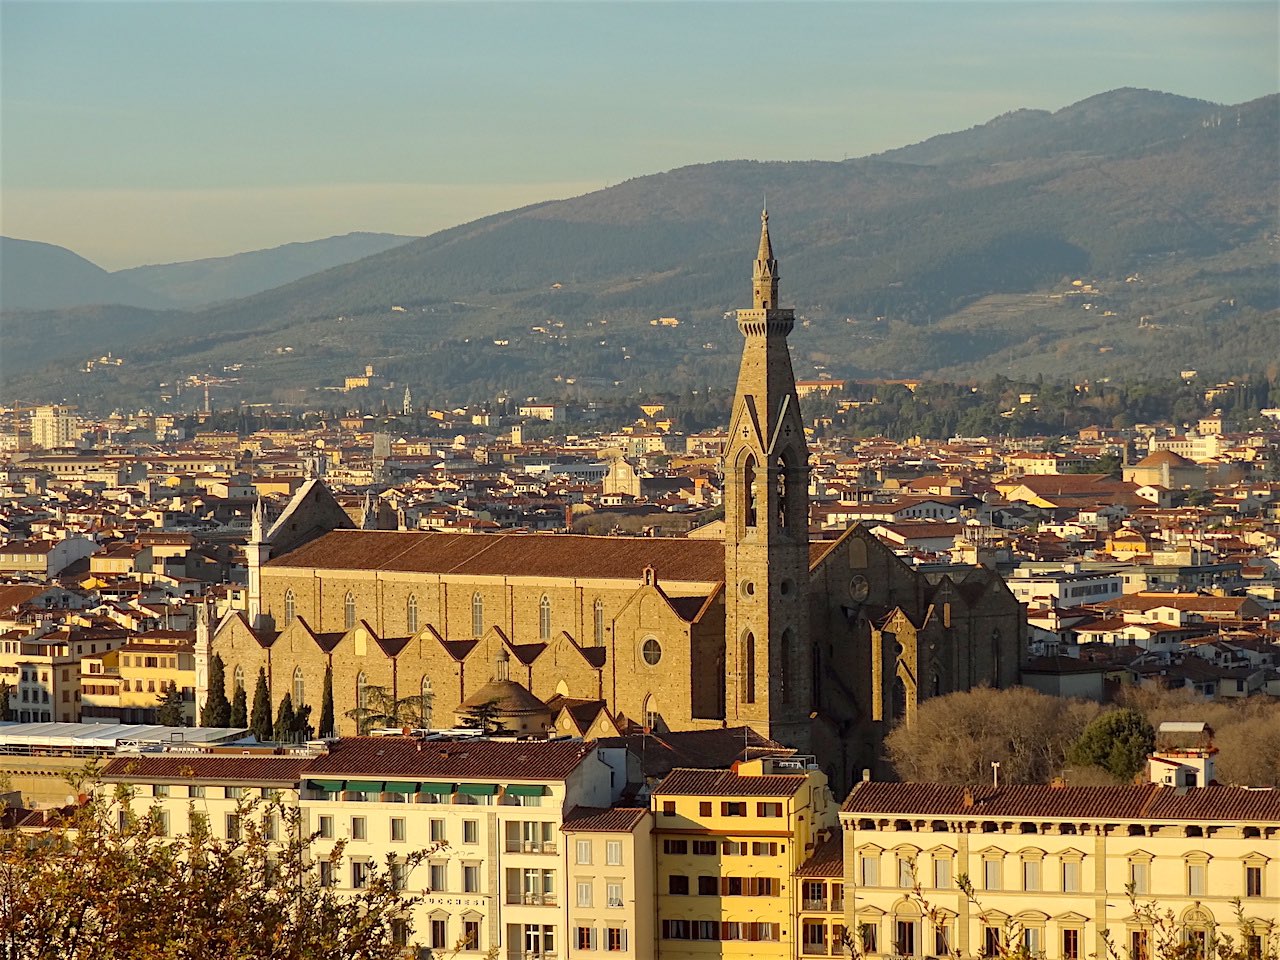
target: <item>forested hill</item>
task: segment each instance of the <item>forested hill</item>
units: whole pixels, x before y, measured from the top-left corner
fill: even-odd
[[[720,317],[746,300],[760,200],[767,192],[785,297],[810,322],[795,333],[798,372],[903,375],[1120,369],[1127,366],[1226,368],[1251,360],[1251,330],[1264,331],[1276,304],[1275,267],[1277,96],[1230,107],[1148,91],[1120,89],[1052,113],[1023,111],[888,154],[842,162],[723,161],[642,177],[575,199],[544,203],[466,224],[252,297],[196,312],[156,315],[157,337],[133,356],[142,372],[172,361],[194,370],[231,362],[246,364],[245,384],[315,381],[364,360],[375,360],[389,374],[451,393],[509,388],[529,393],[549,390],[565,371],[640,388],[648,382],[731,377],[736,335]],[[6,327],[17,332],[50,318],[10,317]],[[678,316],[682,326],[654,331],[649,319]],[[1086,280],[1098,296],[1081,300],[1071,280]]]

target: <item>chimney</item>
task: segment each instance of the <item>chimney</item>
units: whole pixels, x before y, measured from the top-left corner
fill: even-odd
[[[975,804],[975,798],[971,787],[966,787],[963,794],[962,806],[967,809],[972,808]]]

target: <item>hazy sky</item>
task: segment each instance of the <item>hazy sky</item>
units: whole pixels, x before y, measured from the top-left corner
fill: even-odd
[[[977,124],[1019,106],[1054,109],[1117,86],[1140,86],[1230,104],[1280,89],[1280,4],[1165,0],[1134,2],[659,2],[380,3],[376,2],[79,2],[0,0],[0,227],[6,235],[63,244],[108,269],[225,254],[359,230],[422,234],[523,203],[585,192],[635,176],[720,158],[840,160]]]

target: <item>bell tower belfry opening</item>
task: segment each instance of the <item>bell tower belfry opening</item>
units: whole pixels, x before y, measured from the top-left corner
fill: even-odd
[[[808,454],[787,340],[794,325],[794,311],[778,307],[779,267],[773,252],[767,211],[762,213],[760,243],[752,274],[752,308],[738,310],[737,321],[744,343],[725,456],[726,716],[729,721],[750,724],[760,732],[802,749],[808,748],[811,701],[809,663]]]

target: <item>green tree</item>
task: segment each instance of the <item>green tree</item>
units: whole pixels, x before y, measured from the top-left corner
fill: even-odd
[[[293,708],[291,694],[286,692],[280,702],[273,732],[273,739],[278,742],[292,742],[295,732],[295,712]]]
[[[188,833],[164,837],[159,816],[138,811],[130,789],[106,790],[80,778],[74,788],[90,797],[84,804],[62,811],[39,836],[13,827],[0,829],[0,871],[8,891],[0,900],[0,947],[6,960],[118,960],[125,957],[155,960],[216,956],[220,960],[402,960],[412,939],[412,910],[422,898],[404,894],[389,857],[385,864],[371,863],[365,887],[342,893],[321,886],[317,860],[341,861],[343,843],[322,851],[313,849],[317,836],[307,832],[299,808],[261,799],[244,801],[238,810],[243,828],[236,839],[218,839],[198,820]],[[418,850],[402,855],[399,870],[410,872],[435,850]],[[262,827],[269,818],[281,827],[272,834]],[[119,909],[125,891],[130,909]]]
[[[204,727],[227,727],[231,725],[230,720],[231,709],[225,693],[225,665],[220,655],[215,654],[210,661],[208,684],[208,693],[200,715],[200,725]]]
[[[332,666],[326,663],[323,685],[322,701],[319,730],[319,736],[324,737],[332,736],[335,731]]]
[[[267,742],[271,740],[273,731],[270,707],[270,695],[266,678],[265,669],[260,667],[253,702],[251,716],[251,729],[258,742]]]
[[[1071,763],[1080,766],[1098,766],[1120,780],[1129,781],[1144,767],[1155,746],[1155,732],[1151,724],[1140,711],[1130,708],[1124,708],[1103,714],[1091,722],[1072,746],[1068,756]]]
[[[243,686],[237,686],[232,702],[229,726],[243,728],[248,727],[247,692]]]
[[[185,726],[185,705],[182,695],[175,682],[171,680],[165,687],[165,691],[156,715],[157,722],[162,725],[172,727]]]
[[[11,688],[7,681],[0,681],[0,721],[9,721],[12,719],[10,703]]]
[[[418,728],[427,726],[431,715],[431,696],[421,694],[396,699],[388,688],[377,686],[367,686],[364,691],[364,704],[346,712],[345,716],[356,721],[358,733],[364,736],[375,727],[411,727]]]

